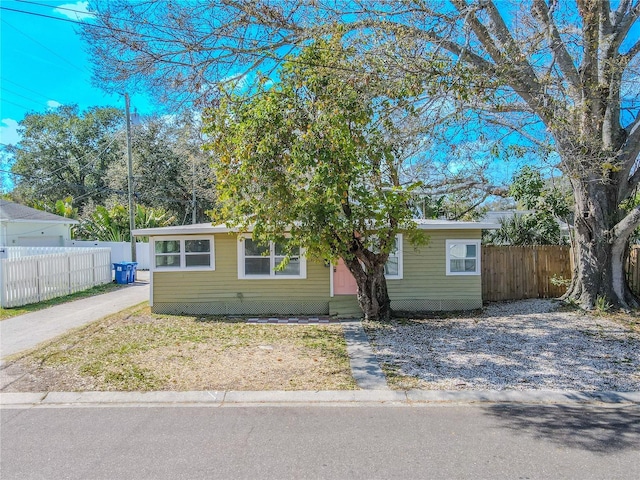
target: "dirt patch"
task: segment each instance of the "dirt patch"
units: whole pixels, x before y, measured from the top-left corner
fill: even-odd
[[[230,320],[212,317],[152,315],[147,307],[118,314],[73,332],[47,345],[6,363],[3,373],[5,386],[1,391],[74,391],[227,390],[336,390],[356,388],[350,369],[346,346],[340,325],[265,325],[248,324],[242,320]]]

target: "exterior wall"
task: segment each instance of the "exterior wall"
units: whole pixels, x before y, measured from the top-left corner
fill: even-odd
[[[5,246],[64,246],[65,240],[70,240],[70,226],[67,224],[27,222],[6,222],[5,235]]]
[[[237,254],[238,242],[236,234],[216,234],[214,242],[215,254],[215,271],[152,271],[152,310],[157,313],[181,314],[262,315],[329,314],[329,303],[335,300],[330,297],[330,269],[319,263],[307,261],[307,279],[238,279]],[[393,309],[411,311],[466,310],[482,308],[482,284],[480,275],[446,275],[446,261],[445,240],[450,239],[480,239],[482,232],[478,230],[436,230],[426,232],[430,239],[429,244],[416,250],[403,235],[403,280],[388,280],[387,284]]]
[[[482,308],[482,284],[480,275],[446,275],[446,255],[445,240],[450,239],[464,239],[479,240],[481,236],[481,230],[434,230],[426,232],[429,238],[429,245],[420,247],[416,250],[403,235],[403,280],[387,280],[388,290],[393,310],[419,311],[462,310]]]
[[[157,313],[219,314],[223,315],[244,314],[264,315],[269,314],[328,314],[330,295],[330,269],[319,263],[307,261],[307,279],[238,279],[237,250],[239,242],[235,234],[216,234],[214,238],[215,260],[215,271],[157,271],[152,273],[152,310]]]

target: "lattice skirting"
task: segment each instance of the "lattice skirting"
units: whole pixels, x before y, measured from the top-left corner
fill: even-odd
[[[162,303],[154,302],[152,309],[153,313],[176,314],[211,315],[258,315],[262,316],[275,315],[329,315],[329,305],[328,301],[303,301],[299,302],[275,301],[260,301],[250,302],[245,301],[243,302],[220,302],[186,303]]]
[[[329,315],[329,301],[302,301],[298,302],[276,301],[245,301],[239,302],[165,303],[155,302],[152,308],[153,313],[174,314],[215,315],[254,315],[263,317],[267,316],[294,315]],[[482,299],[441,299],[437,300],[427,299],[410,299],[408,300],[391,300],[392,310],[413,312],[427,311],[451,311],[472,310],[482,308]]]
[[[398,300],[392,300],[391,305],[392,309],[398,311],[420,312],[423,311],[458,311],[479,309],[482,308],[482,301],[479,297],[478,299],[420,299]]]

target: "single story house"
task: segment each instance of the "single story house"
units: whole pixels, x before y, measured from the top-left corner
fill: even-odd
[[[353,315],[360,312],[356,298],[355,279],[341,262],[335,265],[305,259],[304,250],[292,258],[286,268],[280,271],[274,269],[283,259],[281,246],[272,244],[268,247],[262,247],[253,242],[250,233],[241,233],[225,227],[208,224],[191,225],[133,230],[135,236],[149,236],[151,262],[150,277],[151,285],[150,302],[153,312],[175,314],[268,315]],[[397,237],[397,247],[387,262],[387,284],[393,310],[432,311],[476,309],[482,306],[480,241],[482,229],[496,228],[495,224],[439,220],[417,220],[418,225],[429,237],[428,245],[415,248],[400,233]]]
[[[71,226],[79,223],[78,221],[39,210],[0,198],[0,246],[13,247],[17,246],[38,247],[63,247],[71,238]]]

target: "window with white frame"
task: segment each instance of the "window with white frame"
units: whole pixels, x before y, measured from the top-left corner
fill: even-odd
[[[240,241],[238,248],[238,277],[247,279],[284,278],[306,278],[306,259],[298,246],[292,251],[287,265],[280,269],[277,268],[286,257],[286,243],[281,243],[271,242],[267,245],[262,245],[250,238],[245,238]]]
[[[214,239],[210,236],[190,236],[182,238],[168,237],[154,238],[154,261],[153,265],[155,270],[174,270],[178,269],[199,270],[215,270]]]
[[[387,261],[385,265],[385,279],[403,279],[403,263],[402,240],[402,234],[398,234],[395,239],[395,243],[394,247],[390,253]]]
[[[446,240],[446,275],[480,275],[480,240],[470,240]]]

